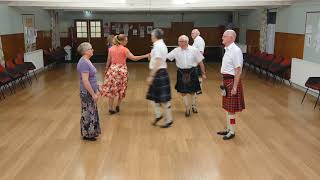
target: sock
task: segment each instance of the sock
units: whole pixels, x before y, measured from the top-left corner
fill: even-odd
[[[183,96],[183,99],[186,110],[189,110],[190,108],[189,99],[188,95],[184,95],[186,96]]]
[[[196,104],[197,96],[196,94],[191,94],[192,103],[192,107],[197,108],[197,102]]]
[[[160,103],[158,103],[152,102],[152,105],[154,109],[155,117],[158,118],[162,116],[162,114],[160,108]]]
[[[201,90],[202,88],[202,78],[200,76],[199,79]]]
[[[234,134],[235,132],[235,126],[236,124],[235,115],[230,115],[229,113],[229,124],[228,122],[229,126],[229,131],[230,129],[229,133]]]
[[[171,109],[171,103],[169,102],[165,102],[167,103],[163,103],[165,116],[165,123],[169,123],[173,121]]]

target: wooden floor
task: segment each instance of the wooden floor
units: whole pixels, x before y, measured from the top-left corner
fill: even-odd
[[[184,108],[181,97],[172,89],[173,95],[172,105],[175,122],[173,127],[168,129],[162,129],[149,125],[153,118],[152,109],[149,103],[145,98],[147,88],[145,81],[148,69],[146,64],[129,64],[129,84],[126,98],[123,104],[120,114],[112,116],[107,114],[107,103],[103,100],[99,101],[99,110],[102,127],[102,134],[99,140],[95,142],[85,142],[80,139],[79,123],[80,119],[80,105],[78,79],[75,65],[68,64],[43,72],[40,76],[38,81],[24,89],[19,89],[15,95],[8,96],[5,100],[0,102],[0,179],[33,180],[156,180],[250,180],[320,180],[320,113],[319,106],[314,110],[315,97],[307,96],[304,105],[299,104],[304,93],[279,83],[275,85],[262,79],[251,73],[247,73],[243,75],[246,105],[247,109],[238,117],[237,136],[233,141],[224,141],[214,133],[224,127],[225,121],[225,113],[221,107],[221,99],[218,87],[220,83],[219,65],[215,64],[208,65],[208,79],[204,84],[204,94],[199,97],[199,113],[189,118],[184,118]],[[169,68],[172,86],[175,82],[175,68],[172,63]],[[97,64],[99,72],[99,79],[103,80],[104,64]]]

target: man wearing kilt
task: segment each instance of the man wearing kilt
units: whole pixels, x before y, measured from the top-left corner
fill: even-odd
[[[197,29],[193,29],[191,33],[191,36],[193,39],[194,40],[192,46],[198,49],[203,56],[204,53],[205,46],[205,42],[204,40],[200,35],[200,31]],[[197,113],[197,106],[196,101],[197,95],[202,94],[202,74],[201,69],[198,65],[197,70],[198,76],[200,84],[201,89],[196,94],[193,99],[193,104],[192,111],[195,113]]]
[[[178,40],[179,47],[176,48],[169,53],[167,57],[171,61],[175,59],[176,61],[176,66],[178,67],[177,74],[177,81],[175,87],[176,90],[182,95],[186,110],[184,115],[188,118],[191,114],[192,109],[195,102],[193,101],[194,97],[199,90],[201,90],[200,85],[199,78],[198,80],[197,66],[200,65],[201,70],[203,79],[206,79],[204,63],[201,61],[205,58],[202,55],[199,50],[189,45],[189,38],[185,35],[181,35]],[[197,110],[192,112],[197,113]]]
[[[149,85],[149,89],[147,95],[147,99],[152,101],[153,109],[154,107],[155,119],[152,125],[156,125],[163,117],[160,109],[161,105],[164,109],[164,115],[165,123],[159,127],[166,128],[170,127],[173,123],[170,100],[171,100],[171,96],[170,81],[169,76],[167,70],[167,65],[166,61],[168,50],[163,40],[164,32],[160,29],[154,29],[151,34],[151,39],[153,43],[153,48],[150,54],[150,64],[149,62],[150,76],[146,79]]]
[[[224,130],[217,133],[219,135],[223,135],[223,139],[227,140],[231,139],[235,137],[235,126],[236,122],[235,115],[236,112],[241,112],[245,107],[243,91],[241,79],[241,75],[243,63],[243,55],[241,49],[235,44],[236,34],[234,30],[228,30],[224,32],[222,39],[225,46],[225,53],[223,57],[221,69],[221,73],[223,78],[223,83],[220,88],[226,92],[223,94],[222,107],[226,110],[227,114],[227,128]]]

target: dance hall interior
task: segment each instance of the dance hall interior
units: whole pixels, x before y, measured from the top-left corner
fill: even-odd
[[[0,180],[320,180],[320,0],[118,0],[0,0]]]

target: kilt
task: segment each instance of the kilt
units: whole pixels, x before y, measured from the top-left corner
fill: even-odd
[[[146,98],[149,100],[153,101],[156,103],[163,103],[167,102],[171,100],[171,96],[170,81],[167,69],[163,68],[164,69],[160,69],[157,71],[152,83],[149,87]]]
[[[175,89],[180,93],[195,93],[199,91],[201,91],[200,83],[199,81],[197,69],[196,67],[192,67],[194,68],[186,69],[180,69],[180,67],[177,71],[177,83],[176,81]]]
[[[126,94],[126,92],[128,81],[128,72],[126,64],[111,64],[110,68],[105,72],[105,76],[103,86],[102,84],[102,88],[101,95],[105,97],[117,97],[124,98]]]
[[[235,112],[241,112],[244,108],[245,110],[245,104],[244,100],[243,89],[241,79],[240,80],[237,87],[237,91],[236,95],[232,96],[231,97],[231,93],[233,86],[234,80],[234,76],[232,75],[224,74],[223,77],[223,83],[226,88],[226,96],[223,96],[222,101],[222,105],[223,107],[226,111],[234,113]]]

